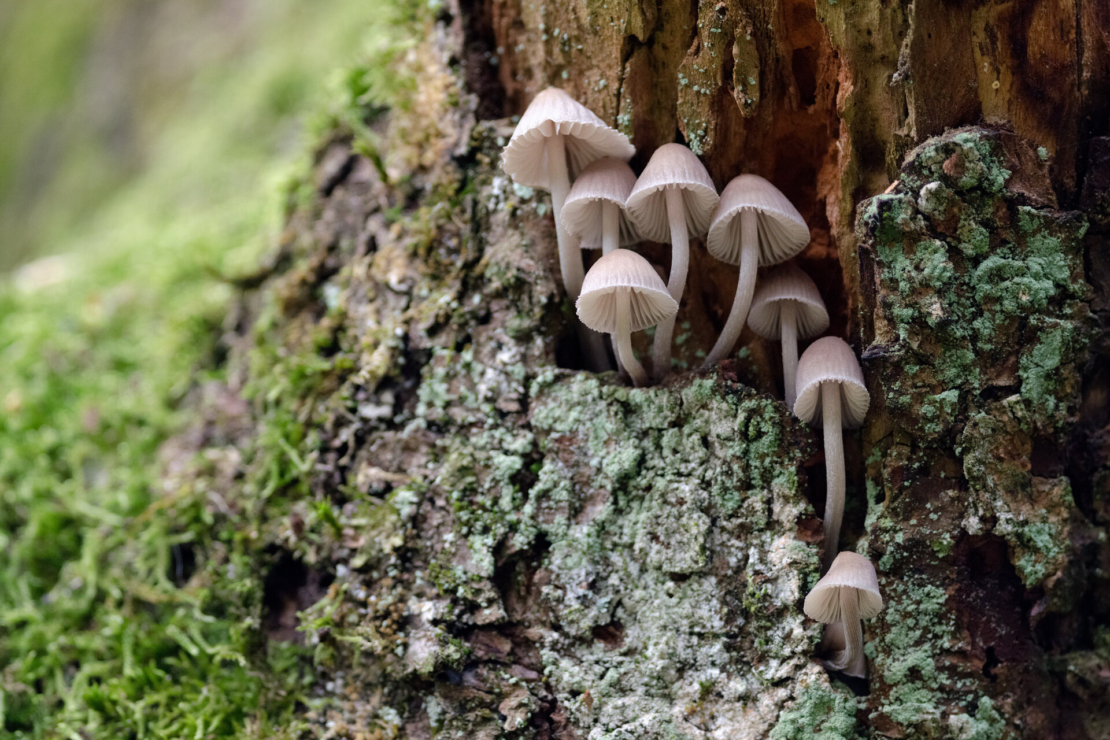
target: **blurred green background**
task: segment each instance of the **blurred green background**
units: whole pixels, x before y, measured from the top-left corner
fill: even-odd
[[[313,143],[357,124],[373,106],[374,89],[388,85],[387,65],[409,32],[394,0],[1,0],[0,5],[0,738],[304,738],[306,710],[328,700],[314,684],[314,658],[301,644],[267,642],[263,628],[263,581],[273,558],[249,533],[274,513],[261,506],[242,516],[215,518],[206,491],[166,487],[167,441],[191,423],[198,394],[227,380],[219,343],[234,288],[215,276],[251,273],[281,230],[284,204],[309,175]],[[281,473],[288,465],[263,448],[241,450],[247,464]]]
[[[370,0],[6,0],[0,4],[0,271],[39,255],[81,249],[132,220],[186,218],[219,210],[229,227],[240,227],[258,212],[280,162],[289,162],[303,151],[306,114],[322,101],[329,74],[365,48],[373,21],[381,15],[381,2]]]

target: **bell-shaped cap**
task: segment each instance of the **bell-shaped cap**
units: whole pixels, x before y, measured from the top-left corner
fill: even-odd
[[[706,244],[709,252],[716,258],[729,264],[738,265],[741,260],[741,226],[739,216],[744,210],[758,215],[759,265],[764,266],[781,263],[800,252],[809,241],[809,229],[798,211],[779,189],[763,178],[753,174],[743,174],[728,183],[721,195],[720,203],[713,215]]]
[[[567,196],[561,215],[564,225],[571,234],[579,237],[582,249],[601,249],[603,225],[602,206],[610,202],[618,207],[619,237],[618,246],[626,246],[640,242],[639,231],[626,210],[626,201],[636,181],[635,175],[626,162],[607,157],[595,161],[585,168],[576,179]]]
[[[662,145],[655,151],[628,198],[627,209],[637,224],[644,239],[657,242],[667,242],[671,239],[665,191],[671,187],[682,191],[686,224],[689,235],[694,238],[702,237],[708,230],[711,216],[719,201],[715,186],[703,164],[687,147],[674,143]]]
[[[604,156],[627,161],[636,151],[625,135],[608,126],[596,115],[559,88],[548,88],[535,96],[517,125],[511,138],[502,155],[502,168],[520,185],[544,189],[550,189],[545,146],[548,136],[564,135],[569,174],[572,179],[592,162]]]
[[[781,309],[784,302],[790,301],[796,304],[796,324],[798,337],[803,340],[818,335],[827,329],[829,324],[828,314],[817,287],[807,274],[793,265],[786,265],[775,268],[760,281],[753,298],[747,320],[748,326],[764,339],[779,340],[781,336]]]
[[[882,610],[883,604],[875,568],[868,558],[850,551],[845,551],[838,554],[827,573],[812,589],[804,601],[804,611],[810,618],[825,624],[843,622],[841,611],[841,598],[858,598],[858,612],[861,619],[873,618]]]
[[[817,340],[807,348],[799,360],[796,378],[797,397],[794,407],[795,416],[809,423],[816,423],[821,417],[821,383],[831,383],[839,384],[841,398],[841,416],[843,427],[853,428],[861,425],[869,407],[869,395],[865,387],[861,369],[855,354],[847,343],[838,337],[825,337]]]
[[[648,261],[634,251],[617,249],[599,259],[584,277],[581,294],[576,304],[578,316],[587,327],[601,333],[614,333],[617,328],[617,299],[620,294],[626,294],[630,297],[631,331],[638,331],[657,324],[677,313],[678,304],[671,296],[665,284]]]

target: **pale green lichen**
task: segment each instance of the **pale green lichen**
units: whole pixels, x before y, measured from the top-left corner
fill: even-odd
[[[776,725],[769,735],[769,740],[856,740],[862,737],[856,718],[858,703],[850,694],[836,691],[826,685],[815,683],[804,686],[794,702],[781,712]]]
[[[861,245],[874,256],[883,345],[879,347],[889,410],[900,440],[878,444],[881,456],[868,462],[881,479],[868,487],[867,548],[880,551],[879,570],[892,576],[884,581],[887,611],[877,619],[878,639],[866,647],[875,664],[872,689],[880,698],[874,720],[895,725],[905,736],[1010,737],[981,673],[945,656],[961,650],[961,627],[950,612],[944,587],[913,574],[959,557],[963,533],[1003,538],[1015,573],[1029,589],[1053,583],[1048,603],[1067,605],[1065,579],[1056,578],[1068,560],[1074,507],[1067,479],[1033,477],[1028,464],[1035,438],[1058,439],[1079,398],[1076,363],[1085,341],[1081,247],[1085,224],[1073,215],[1024,205],[1023,197],[1006,189],[1012,175],[1000,139],[989,132],[964,131],[931,140],[913,152],[902,172],[902,191],[864,201],[857,224]],[[920,501],[907,492],[924,474],[931,480]],[[1001,401],[989,400],[982,392],[985,382],[1007,390]],[[947,474],[953,464],[962,464],[966,485]]]
[[[974,715],[964,714],[954,714],[949,717],[948,724],[951,735],[954,740],[1001,740],[1009,736],[1004,718],[994,709],[994,702],[988,697],[980,697],[978,701]]]

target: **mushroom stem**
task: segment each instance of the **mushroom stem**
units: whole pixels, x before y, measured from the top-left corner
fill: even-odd
[[[642,387],[648,385],[648,378],[641,364],[634,356],[631,341],[631,298],[627,291],[619,290],[616,293],[616,331],[613,335],[616,341],[619,360],[631,377],[635,386]]]
[[[561,219],[561,214],[570,186],[563,136],[555,135],[547,138],[546,145],[547,166],[550,179],[550,186],[558,244],[561,273],[565,288],[572,302],[576,302],[580,294],[584,273],[581,251],[573,236],[568,233]]]
[[[609,201],[603,201],[601,208],[602,214],[602,245],[603,257],[618,248],[620,235],[619,228],[619,219],[620,213],[617,204]],[[621,361],[617,340],[615,336],[611,336],[611,343],[618,370],[622,376],[628,376]]]
[[[560,269],[565,288],[573,306],[580,295],[584,272],[581,250],[577,239],[567,231],[560,216],[570,187],[563,135],[549,136],[545,146],[559,253]],[[587,367],[594,372],[603,372],[611,369],[603,336],[586,328],[575,317],[576,331]]]
[[[793,300],[786,300],[781,303],[780,313],[782,356],[784,387],[784,395],[788,408],[792,410],[796,399],[796,374],[798,362],[796,311],[797,305]]]
[[[827,492],[824,519],[824,538],[825,542],[824,565],[826,572],[837,554],[840,530],[844,507],[845,493],[845,468],[842,435],[842,421],[840,391],[840,383],[824,382],[821,386],[821,398],[823,418],[824,445],[827,477]]]
[[[859,610],[859,594],[853,590],[846,589],[841,592],[840,599],[840,605],[845,645],[844,649],[833,653],[827,663],[830,668],[842,671],[851,669],[863,653],[863,639],[861,622]]]
[[[602,204],[602,247],[603,255],[607,255],[618,247],[620,234],[619,225],[619,209],[616,203],[605,201]]]
[[[729,355],[743,330],[754,293],[759,256],[758,242],[758,214],[752,211],[744,211],[739,214],[741,233],[741,258],[738,282],[731,311],[720,336],[702,366],[702,370],[710,368]]]
[[[665,192],[672,248],[671,268],[668,283],[668,289],[672,297],[680,306],[689,267],[689,237],[682,191],[676,187],[667,187]],[[656,383],[662,382],[670,371],[672,339],[676,317],[672,317],[657,325],[653,345],[653,376]]]

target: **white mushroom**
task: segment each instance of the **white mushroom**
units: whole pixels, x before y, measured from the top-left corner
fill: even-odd
[[[578,300],[584,273],[579,247],[566,232],[561,216],[572,178],[594,161],[606,156],[627,162],[636,151],[625,135],[608,126],[591,111],[559,88],[547,88],[534,98],[517,125],[501,159],[503,168],[518,184],[548,190],[551,194],[559,244],[560,264],[565,287],[572,300]]]
[[[842,429],[861,426],[869,406],[869,398],[859,364],[851,348],[839,337],[823,337],[809,346],[799,361],[796,385],[797,395],[793,411],[798,418],[815,425],[818,418],[822,418],[827,477],[827,491],[824,521],[825,547],[825,565],[829,564],[837,552],[845,497],[845,466],[843,448]]]
[[[713,215],[707,242],[708,251],[719,260],[740,267],[737,289],[727,321],[718,340],[702,365],[703,370],[712,367],[730,354],[743,330],[755,288],[757,267],[781,263],[800,252],[809,241],[809,230],[798,211],[775,186],[757,175],[745,174],[733,179],[722,192],[720,203]]]
[[[633,245],[641,240],[638,229],[626,209],[626,202],[636,182],[635,174],[625,162],[610,158],[603,158],[591,163],[576,179],[567,197],[562,213],[563,223],[568,232],[579,238],[581,249],[602,249],[605,255],[618,248]]]
[[[678,144],[666,144],[656,150],[629,197],[627,207],[645,239],[658,242],[670,241],[672,246],[672,263],[667,287],[676,303],[681,302],[689,264],[689,239],[701,237],[708,229],[711,215],[719,200],[714,184],[703,164],[688,148]],[[656,330],[653,346],[653,374],[656,382],[661,382],[669,372],[674,319],[661,322]]]
[[[597,261],[585,277],[582,293],[577,303],[578,316],[585,325],[596,331],[613,334],[620,359],[637,387],[648,385],[648,378],[642,366],[632,353],[631,332],[641,330],[674,316],[679,307],[650,263],[638,254],[629,250],[617,249]]]
[[[781,341],[784,388],[784,396],[788,407],[792,409],[796,396],[795,380],[798,361],[798,340],[816,336],[828,329],[829,317],[816,285],[806,273],[791,264],[775,268],[759,282],[751,306],[747,322],[755,333],[766,339]]]
[[[620,247],[630,246],[641,240],[637,226],[626,211],[626,202],[636,182],[636,176],[626,162],[606,157],[593,162],[579,174],[569,192],[562,213],[564,225],[569,233],[579,238],[581,249],[601,249],[605,255]],[[619,370],[627,377],[621,364],[614,336],[612,343]]]
[[[536,95],[520,120],[502,156],[502,167],[518,184],[547,190],[551,192],[563,283],[570,299],[576,301],[580,293],[584,270],[581,252],[576,239],[566,232],[561,215],[572,178],[592,162],[605,156],[627,161],[636,152],[625,135],[609,127],[591,111],[560,89],[548,88]],[[579,330],[579,339],[588,365],[595,370],[605,370],[610,368],[603,338],[585,330]]]
[[[843,624],[844,648],[834,653],[826,663],[829,668],[860,677],[866,677],[866,663],[863,657],[863,638],[861,620],[874,617],[882,610],[883,604],[875,568],[867,558],[856,553],[847,551],[839,554],[833,562],[828,572],[807,595],[804,604],[804,611],[810,618],[825,624]]]

